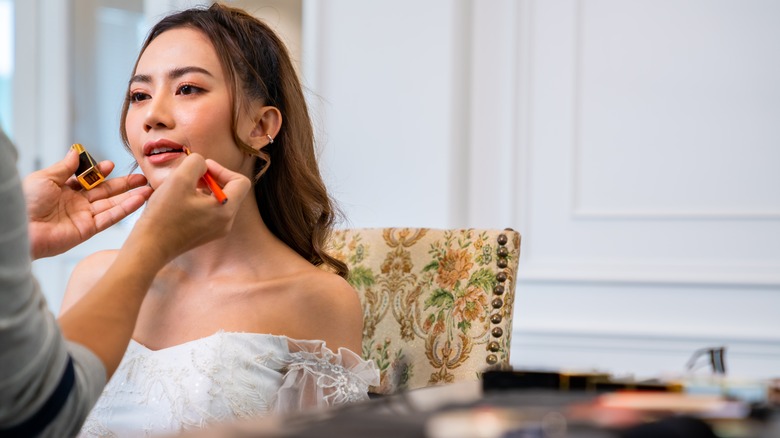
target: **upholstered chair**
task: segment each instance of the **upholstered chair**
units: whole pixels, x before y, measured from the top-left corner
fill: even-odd
[[[370,390],[379,394],[391,394],[399,391],[466,380],[478,380],[485,369],[509,366],[515,281],[519,258],[520,234],[513,230],[401,228],[355,228],[335,231],[330,241],[329,253],[347,264],[350,270],[349,281],[359,293],[364,313],[363,357],[376,361],[381,374],[380,385]]]

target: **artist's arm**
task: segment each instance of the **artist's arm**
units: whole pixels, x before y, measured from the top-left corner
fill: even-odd
[[[237,211],[251,184],[246,177],[228,170],[209,160],[209,167],[230,201],[220,205],[214,197],[196,190],[199,178],[206,172],[206,163],[201,156],[194,154],[185,158],[150,198],[147,206],[122,247],[104,273],[84,296],[73,303],[58,319],[65,338],[87,347],[99,357],[105,366],[108,378],[115,371],[128,345],[142,301],[158,271],[173,258],[188,250],[226,234],[231,227]]]
[[[65,340],[31,272],[31,253],[41,255],[31,248],[28,229],[36,224],[28,224],[27,212],[58,212],[62,206],[61,202],[75,195],[75,202],[83,201],[89,209],[100,196],[88,199],[68,188],[63,189],[59,184],[68,185],[68,175],[56,178],[58,164],[35,174],[29,181],[43,184],[37,188],[33,184],[31,194],[44,196],[26,201],[16,166],[17,153],[14,146],[0,128],[0,203],[3,207],[3,213],[0,217],[0,436],[25,436],[58,437],[75,435],[100,393],[106,381],[104,364],[95,354],[83,346]],[[65,243],[69,247],[89,237],[69,232],[59,233],[48,225],[68,223],[67,216],[45,214],[33,219],[40,226],[33,237],[61,244],[63,235],[75,243]],[[118,191],[109,197],[126,206],[128,195],[113,196],[145,181],[139,174],[131,179],[120,178],[128,183],[120,185]],[[137,198],[129,202],[141,205],[149,195],[142,191],[129,196]],[[97,206],[94,218],[106,211]],[[102,171],[109,172],[109,168],[103,166]]]

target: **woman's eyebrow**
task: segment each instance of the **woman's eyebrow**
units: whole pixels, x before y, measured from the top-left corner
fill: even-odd
[[[188,66],[172,69],[168,74],[169,79],[177,79],[186,74],[191,73],[201,73],[211,77],[214,77],[209,71],[203,68],[195,66]]]
[[[132,76],[128,83],[130,86],[134,83],[151,83],[151,77],[148,75],[139,74]]]
[[[195,66],[187,66],[173,69],[168,74],[168,79],[177,79],[189,73],[199,73],[204,74],[208,76],[213,77],[213,75],[207,70],[203,68]],[[145,83],[151,83],[151,76],[144,74],[137,74],[130,79],[129,84],[138,83],[136,82]]]

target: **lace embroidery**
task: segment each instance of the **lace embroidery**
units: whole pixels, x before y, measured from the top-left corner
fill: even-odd
[[[369,384],[340,365],[331,362],[336,357],[331,353],[328,358],[315,356],[310,353],[299,353],[291,353],[292,358],[291,363],[288,367],[288,372],[302,372],[312,374],[316,379],[317,386],[325,390],[324,399],[330,406],[357,401],[365,399]]]
[[[81,431],[83,437],[99,436],[103,437],[146,436],[179,432],[184,429],[201,428],[211,423],[265,415],[275,411],[285,412],[312,406],[330,406],[367,399],[368,385],[378,381],[378,371],[373,363],[364,361],[348,350],[340,350],[338,355],[327,349],[322,341],[292,341],[285,337],[246,333],[218,333],[214,335],[163,350],[153,351],[133,342]]]

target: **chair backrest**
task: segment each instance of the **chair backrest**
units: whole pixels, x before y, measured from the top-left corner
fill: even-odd
[[[370,390],[375,393],[390,394],[403,390],[467,380],[478,380],[485,369],[509,365],[515,280],[519,258],[520,235],[514,230],[402,228],[354,228],[335,231],[329,245],[330,254],[347,263],[350,270],[349,281],[359,293],[364,312],[363,357],[376,361],[381,373],[381,385]]]

